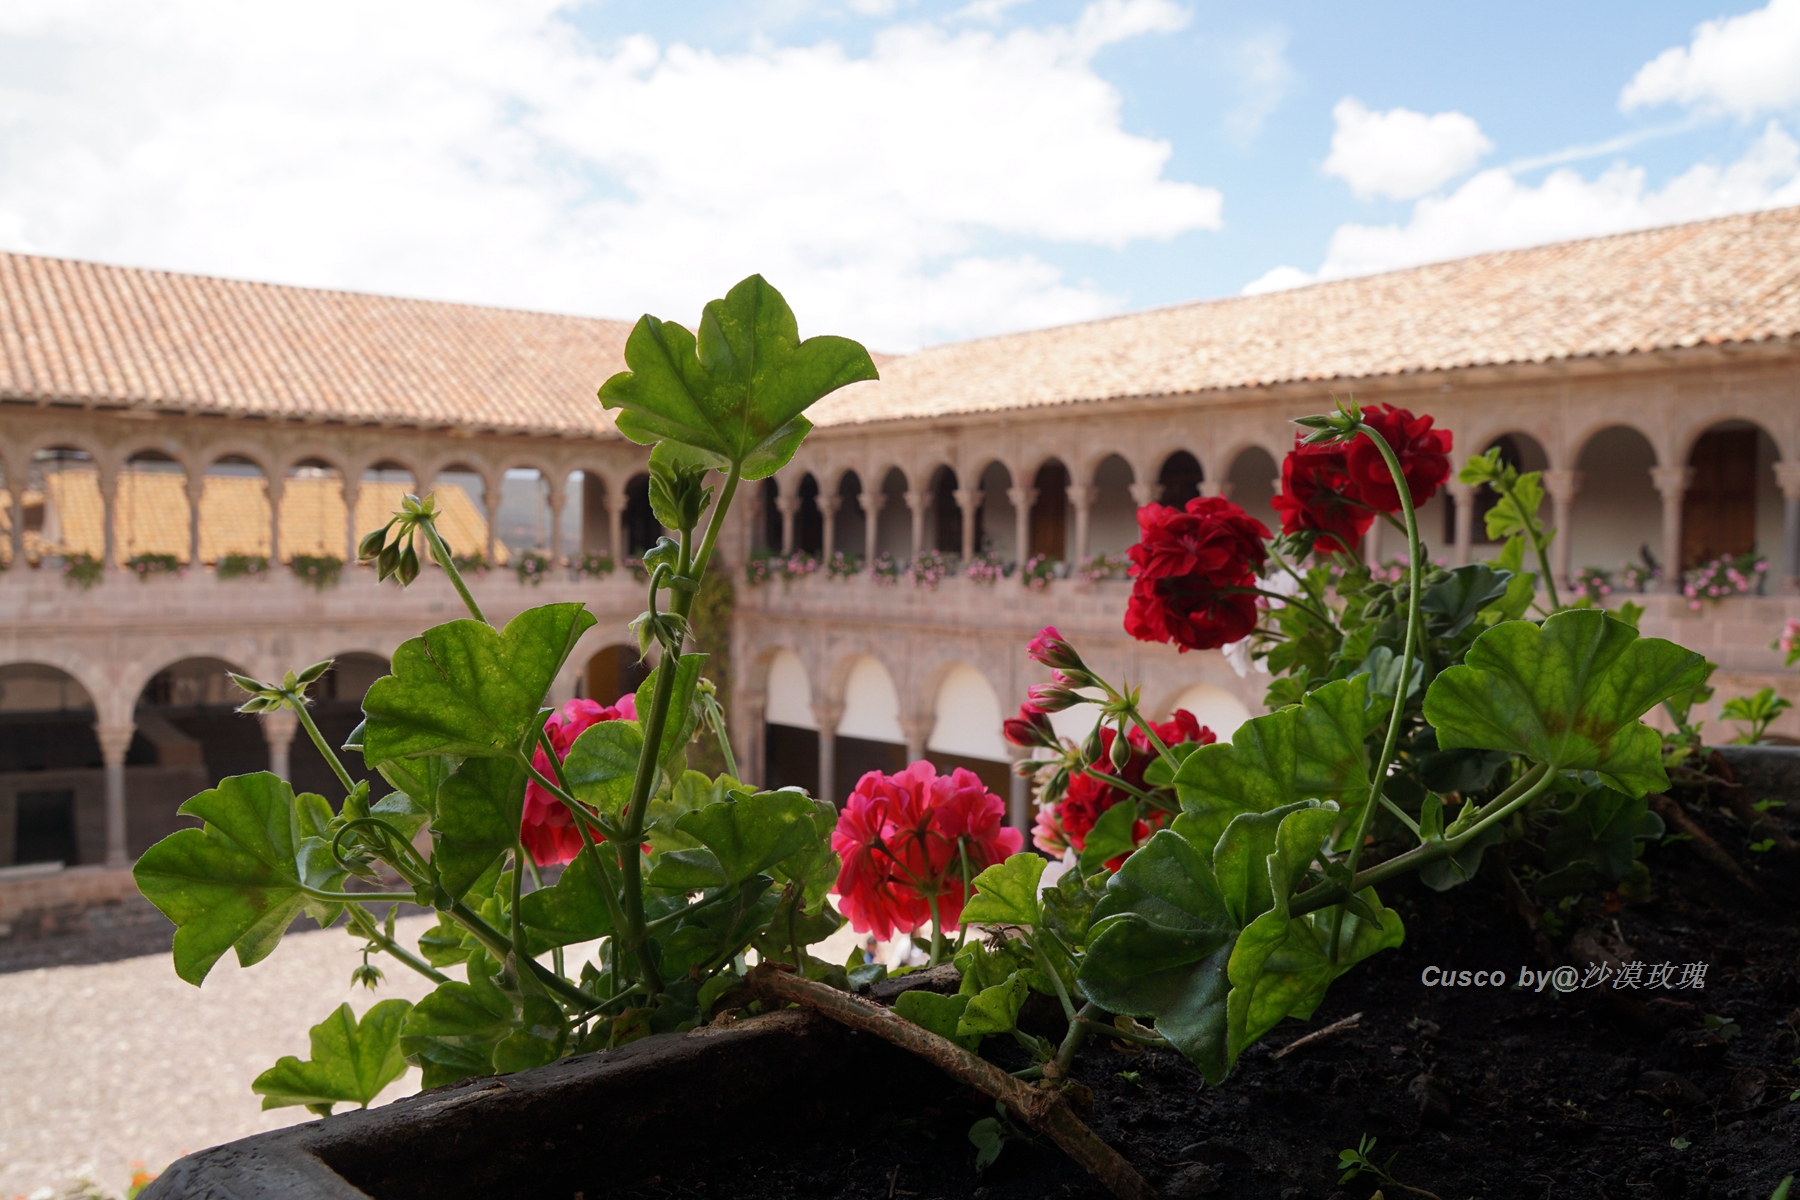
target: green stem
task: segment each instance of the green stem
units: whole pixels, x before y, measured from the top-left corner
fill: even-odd
[[[1088,1001],[1079,1011],[1071,1023],[1054,1061],[1065,1076],[1081,1045],[1086,1039],[1092,1027],[1094,1015],[1103,1011],[1097,1004]]]
[[[468,908],[465,902],[457,901],[448,911],[452,917],[470,931],[498,963],[504,961],[511,952],[512,947],[508,939]],[[533,959],[526,958],[522,964],[548,990],[582,1011],[594,1011],[604,1003],[563,978],[554,974]]]
[[[1168,1048],[1171,1044],[1163,1037],[1154,1033],[1147,1035],[1120,1028],[1114,1025],[1085,1018],[1078,1018],[1078,1023],[1087,1027],[1091,1030],[1125,1041],[1156,1048]]]
[[[1547,556],[1546,546],[1539,537],[1535,512],[1527,514],[1517,499],[1513,488],[1500,486],[1498,482],[1490,481],[1490,485],[1500,492],[1519,514],[1523,533],[1531,545],[1540,568],[1551,603],[1551,612],[1557,611],[1561,606],[1555,580]]]
[[[1370,794],[1359,817],[1353,841],[1346,859],[1346,865],[1354,886],[1357,866],[1377,806],[1381,801],[1388,770],[1393,760],[1406,707],[1407,695],[1418,645],[1423,552],[1418,533],[1417,519],[1408,484],[1398,457],[1382,435],[1365,423],[1359,422],[1354,431],[1368,437],[1384,458],[1401,502],[1408,539],[1409,567],[1409,587],[1406,631],[1399,675],[1387,732],[1371,780]],[[1338,962],[1343,920],[1341,911],[1333,926],[1329,949],[1329,962]]]
[[[615,937],[625,926],[624,913],[618,897],[599,860],[599,851],[586,822],[594,819],[587,809],[573,798],[569,791],[563,764],[541,723],[538,727],[538,739],[557,778],[556,785],[544,779],[527,756],[521,753],[520,758],[529,774],[561,801],[571,814],[586,852],[589,869],[607,907]]]
[[[509,913],[512,951],[521,974],[525,971],[524,965],[530,958],[527,952],[527,943],[520,905],[523,893],[522,885],[524,873],[522,844],[516,841],[513,853],[513,875],[511,893],[511,905]]]
[[[959,836],[957,842],[960,865],[961,878],[963,883],[963,902],[966,907],[971,895],[972,879],[965,837]],[[959,935],[951,957],[960,953],[966,944],[969,931],[969,922],[959,920]]]
[[[486,623],[486,619],[477,603],[467,588],[454,562],[453,556],[437,531],[433,520],[421,520],[417,526],[424,532],[430,552],[439,565],[446,573],[473,618],[479,622]]]
[[[350,917],[350,923],[359,935],[374,943],[387,953],[418,973],[437,983],[449,982],[449,978],[405,949],[380,931],[370,914],[358,904],[347,904],[346,910]]]
[[[342,784],[347,794],[355,790],[356,784],[333,750],[328,745],[307,711],[305,699],[297,695],[283,692],[283,699],[294,711],[310,738]]]
[[[940,964],[941,958],[943,934],[938,895],[934,892],[930,895],[929,904],[933,929],[928,967],[934,967]]]
[[[1060,1003],[1064,1011],[1066,1019],[1073,1025],[1080,1017],[1075,1008],[1055,963],[1048,963],[1047,973],[1050,977]],[[1039,952],[1040,961],[1047,956]]]
[[[384,892],[343,892],[314,888],[301,884],[299,890],[310,898],[326,902],[368,902],[372,903],[397,902],[417,904],[419,897],[413,892],[388,893]]]

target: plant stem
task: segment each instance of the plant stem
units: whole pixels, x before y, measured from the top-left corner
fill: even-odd
[[[1069,1028],[1055,1058],[1055,1062],[1061,1072],[1066,1075],[1080,1046],[1087,1038],[1094,1016],[1104,1010],[1092,1002],[1086,1002],[1076,1015]]]
[[[1369,438],[1384,458],[1401,502],[1408,539],[1409,565],[1409,587],[1406,631],[1399,675],[1387,732],[1370,781],[1370,793],[1359,818],[1346,863],[1353,887],[1358,863],[1377,806],[1381,801],[1387,773],[1392,762],[1405,712],[1419,634],[1423,552],[1419,538],[1416,514],[1405,475],[1398,457],[1382,435],[1366,423],[1359,422],[1355,431]],[[1340,910],[1333,925],[1328,956],[1330,962],[1337,964],[1344,921]]]
[[[333,750],[328,744],[307,711],[305,699],[299,695],[283,692],[283,699],[295,712],[304,729],[345,789],[347,794],[355,790],[356,784]]]
[[[424,532],[431,555],[445,571],[475,621],[486,623],[486,619],[462,578],[451,553],[436,529],[434,520],[420,520],[417,526]]]
[[[938,895],[934,890],[929,898],[929,905],[933,929],[928,967],[934,967],[940,964],[941,958],[943,934]]]
[[[509,916],[511,928],[512,951],[521,974],[525,971],[524,965],[529,959],[525,932],[520,905],[523,893],[522,885],[524,872],[522,843],[516,842],[513,852],[513,875]]]
[[[310,898],[327,902],[365,902],[378,903],[387,902],[418,903],[418,896],[412,892],[389,893],[385,892],[343,892],[314,888],[301,884],[299,890]]]
[[[1122,1029],[1115,1025],[1084,1018],[1078,1018],[1078,1022],[1092,1031],[1099,1032],[1118,1039],[1153,1048],[1169,1048],[1171,1044],[1164,1038],[1153,1033],[1148,1035],[1138,1033],[1134,1031]]]
[[[452,917],[470,931],[497,962],[503,962],[513,949],[508,939],[468,908],[464,902],[458,901],[448,911]],[[531,974],[550,991],[583,1011],[594,1011],[604,1003],[563,978],[554,974],[532,959],[526,958],[521,966],[530,970]]]
[[[1512,487],[1501,487],[1497,481],[1490,481],[1490,485],[1503,495],[1519,514],[1523,533],[1531,545],[1538,561],[1553,612],[1561,607],[1556,585],[1547,556],[1545,543],[1539,538],[1535,512],[1527,513],[1519,502]]]
[[[437,983],[449,982],[449,978],[402,947],[379,930],[370,914],[358,904],[351,903],[346,905],[351,925],[359,935],[376,944],[383,950],[415,971]]]
[[[556,796],[571,813],[586,852],[590,871],[607,907],[615,938],[625,924],[623,910],[618,897],[600,862],[598,848],[586,823],[593,816],[569,794],[562,762],[542,725],[538,729],[538,739],[561,787],[549,784],[535,768],[528,757],[521,753],[520,757],[529,773]]]

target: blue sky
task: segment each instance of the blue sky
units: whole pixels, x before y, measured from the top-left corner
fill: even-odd
[[[1800,200],[1800,0],[1719,9],[1695,4],[1229,4],[1184,0],[769,0],[753,3],[395,0],[377,7],[329,0],[299,10],[213,0],[78,0],[6,6],[0,32],[0,248],[253,278],[625,317],[647,310],[679,319],[753,269],[788,291],[807,329],[832,328],[893,351],[943,341]]]

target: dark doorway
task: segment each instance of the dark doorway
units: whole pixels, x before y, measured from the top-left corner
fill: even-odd
[[[1038,494],[1032,510],[1030,530],[1030,552],[1032,556],[1042,555],[1053,561],[1064,560],[1066,543],[1068,471],[1060,461],[1051,460],[1039,468],[1034,480],[1034,486]]]
[[[799,505],[795,515],[794,548],[801,553],[822,557],[824,551],[823,514],[818,502],[819,486],[814,476],[808,473],[802,478],[798,490]]]
[[[765,777],[763,785],[766,789],[797,787],[816,797],[819,789],[819,733],[814,730],[778,724],[765,724]]]
[[[907,764],[906,747],[898,744],[859,738],[840,736],[835,741],[834,770],[838,795],[832,798],[840,807],[859,779],[870,771],[894,774],[904,769]]]
[[[334,657],[333,666],[309,689],[313,702],[308,710],[325,741],[354,780],[371,782],[372,798],[380,798],[391,789],[374,770],[367,767],[361,754],[340,749],[363,719],[362,700],[370,685],[390,672],[387,659],[367,652],[350,652]],[[289,751],[290,780],[296,793],[312,792],[326,797],[336,804],[343,789],[333,770],[314,745],[304,729],[297,731]]]
[[[73,790],[22,792],[17,795],[14,849],[14,864],[58,862],[73,866],[79,859],[75,830]]]
[[[955,499],[958,482],[956,475],[949,467],[940,467],[933,475],[931,490],[932,532],[932,548],[942,553],[960,554],[962,547],[962,524],[961,511]]]
[[[1165,461],[1157,478],[1162,488],[1160,503],[1180,509],[1191,500],[1199,496],[1203,473],[1200,463],[1193,455],[1185,451],[1175,451]]]
[[[586,697],[608,706],[616,704],[626,694],[634,694],[650,672],[650,666],[640,656],[634,647],[622,644],[615,644],[598,651],[588,661],[584,679]]]
[[[1753,428],[1712,430],[1703,434],[1688,457],[1693,479],[1683,501],[1682,569],[1688,569],[1720,557],[1749,554],[1755,549],[1757,474],[1757,431]]]
[[[651,548],[662,535],[662,529],[653,512],[648,498],[649,478],[647,474],[639,474],[629,479],[625,489],[626,500],[622,520],[628,557],[639,558]]]

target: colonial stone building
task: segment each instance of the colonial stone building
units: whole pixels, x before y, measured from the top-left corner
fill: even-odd
[[[1226,494],[1268,523],[1294,415],[1328,408],[1335,393],[1427,411],[1454,433],[1457,458],[1496,445],[1524,469],[1545,471],[1556,575],[1608,570],[1618,599],[1629,567],[1662,570],[1643,596],[1645,630],[1696,647],[1718,662],[1721,697],[1772,684],[1800,696],[1771,643],[1800,609],[1800,208],[1465,260],[1263,296],[1199,303],[880,359],[883,378],[830,396],[813,412],[819,428],[787,469],[748,494],[722,550],[736,577],[731,721],[746,775],[838,796],[861,770],[923,756],[971,767],[1008,789],[1000,721],[1041,673],[1021,653],[1033,630],[1057,623],[1105,670],[1138,683],[1157,713],[1185,706],[1222,731],[1256,711],[1264,679],[1239,677],[1218,653],[1181,654],[1124,637],[1122,556],[1140,504]],[[613,698],[637,677],[624,625],[642,606],[641,587],[620,564],[654,540],[641,449],[619,438],[592,393],[621,363],[625,323],[234,282],[0,254],[0,518],[0,871],[15,863],[123,864],[177,822],[175,804],[219,775],[266,767],[323,788],[325,767],[288,719],[236,716],[224,669],[269,676],[329,656],[341,664],[321,690],[319,722],[335,737],[355,724],[357,696],[402,639],[461,610],[435,569],[404,594],[344,560],[407,490],[435,490],[446,503],[454,548],[489,565],[472,586],[492,619],[550,600],[582,599],[600,615],[555,692]],[[1422,511],[1433,556],[1456,564],[1485,554],[1479,499],[1455,483]],[[1697,603],[1681,594],[1682,570],[1752,552],[1770,563],[1750,594]],[[795,568],[752,586],[743,568],[754,554],[791,555]],[[1401,548],[1374,533],[1365,553],[1384,561]],[[837,553],[854,574],[806,571]],[[513,567],[557,561],[528,585]]]

